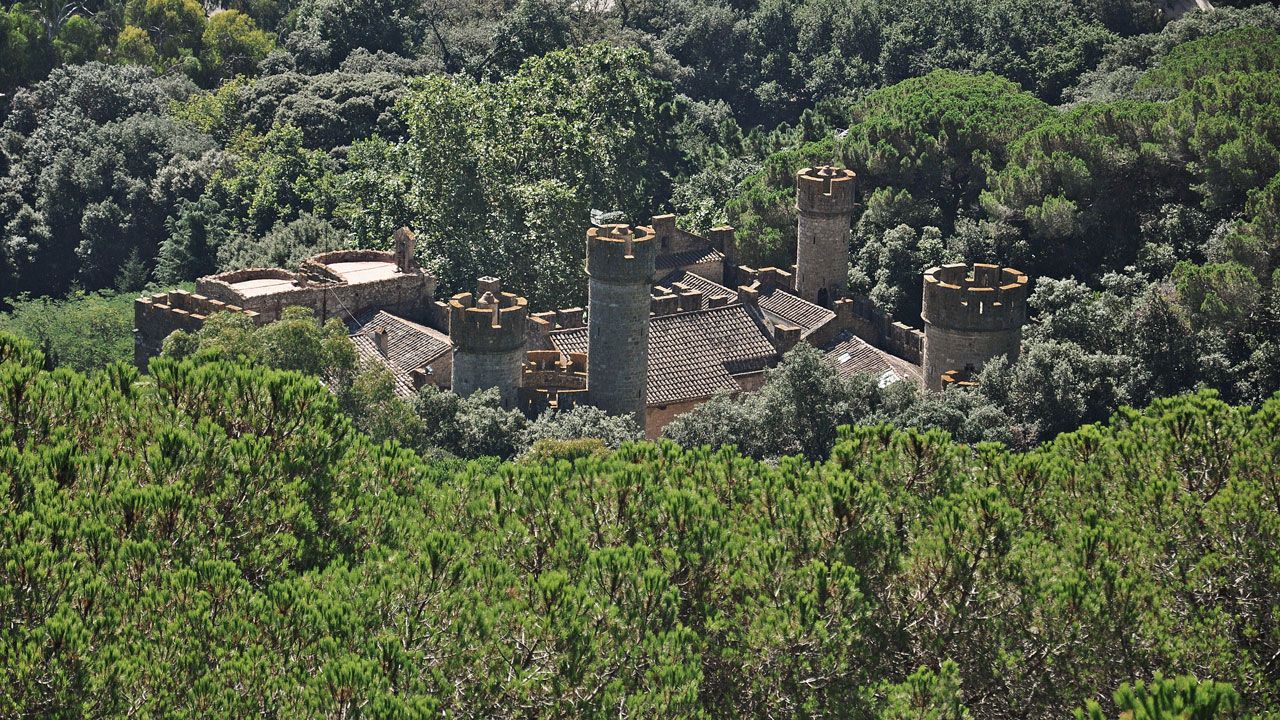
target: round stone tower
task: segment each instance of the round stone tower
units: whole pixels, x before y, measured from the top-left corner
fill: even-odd
[[[1016,361],[1020,351],[1021,329],[1027,317],[1028,277],[1018,270],[980,263],[970,266],[963,263],[955,263],[929,269],[924,276],[922,317],[925,331],[923,369],[926,389],[941,390],[944,384],[943,377],[948,371],[971,374],[981,369],[986,362],[1002,355]]]
[[[650,285],[654,274],[657,245],[653,228],[622,225],[608,225],[588,229],[586,256],[589,282],[587,374],[589,402],[610,414],[631,414],[642,428],[645,424],[646,392],[650,305]]]
[[[516,407],[525,353],[525,338],[528,309],[526,299],[501,290],[500,280],[491,276],[478,279],[478,293],[458,293],[449,300],[449,334],[454,346],[452,361],[452,392],[464,397],[478,390],[494,387],[498,388],[503,408]]]
[[[828,308],[847,292],[849,256],[849,236],[855,202],[856,178],[854,171],[826,166],[801,169],[796,178],[797,239],[795,287],[797,294],[805,299]]]

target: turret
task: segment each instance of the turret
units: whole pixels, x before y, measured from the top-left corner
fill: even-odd
[[[500,280],[491,276],[478,279],[478,292],[456,294],[449,301],[449,334],[454,346],[452,364],[452,391],[464,397],[478,390],[494,387],[498,389],[503,407],[512,409],[517,403],[521,374],[525,357],[525,343],[528,309],[526,299],[501,290]]]
[[[796,178],[797,235],[795,291],[802,298],[828,308],[848,290],[849,236],[855,204],[856,177],[853,171],[826,166],[801,169]]]
[[[963,263],[955,263],[929,269],[924,276],[922,316],[925,332],[923,365],[926,389],[941,390],[944,384],[943,375],[954,370],[957,375],[969,376],[981,369],[984,364],[998,356],[1006,356],[1012,361],[1018,359],[1022,329],[1027,317],[1028,277],[1018,270],[980,263],[970,266]]]
[[[591,404],[611,414],[632,415],[642,428],[645,423],[647,363],[650,305],[650,285],[653,277],[658,246],[653,228],[607,225],[589,229],[587,233],[587,273],[589,277],[588,336],[588,394]]]

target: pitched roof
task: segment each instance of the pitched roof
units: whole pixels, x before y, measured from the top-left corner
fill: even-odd
[[[362,364],[374,363],[386,368],[395,379],[397,395],[411,397],[417,393],[412,380],[411,372],[432,362],[451,350],[452,346],[448,336],[435,330],[382,311],[377,311],[363,319],[350,336]],[[385,356],[378,348],[373,336],[374,331],[380,329],[387,331]]]
[[[920,382],[923,373],[918,366],[875,347],[850,332],[845,331],[835,338],[823,348],[827,361],[843,376],[867,373],[883,377],[886,372],[891,372],[899,379]]]
[[[662,405],[710,397],[720,391],[740,390],[732,375],[759,371],[776,363],[778,354],[759,318],[741,304],[650,318],[649,356],[647,379],[647,404]],[[562,352],[588,352],[588,328],[553,331],[549,336],[556,349]]]
[[[668,270],[712,262],[723,262],[725,255],[710,245],[706,245],[679,252],[660,254],[655,259],[655,266],[657,270]]]
[[[777,286],[765,286],[760,289],[759,300],[760,309],[773,321],[802,327],[802,337],[833,319],[836,315],[833,311],[805,300]],[[665,276],[658,284],[664,286],[670,286],[679,283],[704,293],[703,302],[704,308],[710,296],[727,295],[736,298],[736,291],[694,273],[682,270],[678,270]]]

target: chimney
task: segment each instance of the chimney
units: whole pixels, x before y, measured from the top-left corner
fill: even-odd
[[[752,307],[758,306],[759,296],[759,290],[753,285],[749,286],[745,285],[738,286],[738,300],[741,304]]]
[[[656,316],[661,316],[673,314],[680,311],[680,299],[676,295],[667,293],[660,295],[651,298],[651,313]]]
[[[679,295],[678,306],[680,312],[692,312],[702,309],[702,302],[703,292],[696,290],[684,290]]]
[[[775,338],[781,353],[785,353],[792,349],[800,342],[801,338],[802,328],[791,325],[778,325],[775,329]]]
[[[394,233],[395,259],[398,272],[407,273],[414,271],[415,262],[414,255],[416,238],[410,229],[402,226]]]
[[[670,250],[676,230],[676,215],[672,214],[656,215],[651,218],[651,226],[659,243],[659,249],[664,252]]]
[[[581,307],[571,307],[573,308],[560,309],[555,311],[558,328],[567,329],[582,327],[584,311]]]
[[[724,307],[730,304],[733,299],[730,295],[716,295],[708,298],[707,305],[710,308],[717,308]]]
[[[484,276],[477,279],[478,293],[480,295],[490,293],[496,296],[501,292],[501,279],[491,276]]]
[[[373,341],[378,352],[385,357],[388,355],[388,338],[386,329],[383,327],[375,328],[372,334]]]
[[[768,287],[772,287],[790,289],[792,286],[791,280],[792,276],[785,271],[775,267],[766,267],[759,270],[759,279],[762,285]]]

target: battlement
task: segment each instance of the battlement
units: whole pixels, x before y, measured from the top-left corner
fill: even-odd
[[[531,414],[538,414],[550,410],[566,410],[586,401],[587,388],[587,355],[582,353],[563,354],[555,350],[534,350],[527,353],[522,369],[519,395],[521,408]]]
[[[838,215],[851,213],[856,205],[856,175],[852,170],[842,169],[826,165],[801,169],[796,175],[796,208],[803,213],[810,213]]]
[[[645,226],[632,227],[627,225],[617,224],[589,228],[587,232],[587,272],[591,279],[622,283],[647,284],[652,277],[659,248],[654,230]]]
[[[1019,327],[1026,322],[1029,285],[1028,276],[1015,269],[980,262],[970,266],[963,263],[954,263],[929,269],[925,274],[922,316],[926,323],[940,327],[967,331],[1005,330]]]
[[[449,301],[449,334],[455,344],[462,352],[483,353],[498,353],[509,352],[524,346],[528,311],[527,300],[512,293],[500,291],[500,281],[495,278],[484,277],[479,279],[479,287],[476,293],[467,292],[455,294]]]
[[[177,330],[192,332],[198,331],[210,315],[219,312],[231,312],[241,314],[260,324],[266,321],[259,313],[198,294],[188,292],[184,290],[173,290],[169,292],[137,298],[134,303],[135,362],[139,368],[145,368],[147,360],[161,351],[164,339]]]
[[[306,262],[328,266],[340,263],[357,262],[371,262],[397,264],[397,252],[362,249],[347,249],[345,250],[336,250],[318,254],[310,257]]]
[[[674,314],[680,312],[680,299],[678,295],[668,292],[651,296],[650,315],[658,316],[662,316]]]

